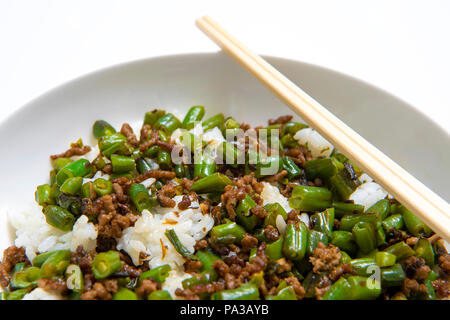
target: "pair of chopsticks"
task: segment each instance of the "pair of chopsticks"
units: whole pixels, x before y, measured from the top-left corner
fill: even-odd
[[[197,26],[228,54],[281,99],[287,105],[342,153],[353,161],[386,190],[443,238],[450,242],[450,205],[402,168],[383,153],[363,138],[288,79],[262,58],[256,54],[227,32],[209,17],[205,16],[196,21]]]

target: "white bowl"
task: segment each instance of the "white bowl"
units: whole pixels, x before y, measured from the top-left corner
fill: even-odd
[[[207,116],[219,112],[233,116],[240,121],[255,124],[265,124],[268,119],[281,115],[294,114],[258,82],[222,53],[192,54],[158,57],[114,66],[79,78],[50,91],[29,103],[0,124],[0,144],[2,152],[0,159],[0,176],[3,182],[0,186],[0,251],[12,243],[13,235],[6,221],[6,211],[12,212],[33,202],[36,186],[47,182],[50,168],[49,155],[64,151],[70,143],[81,137],[85,142],[92,143],[91,128],[95,120],[103,118],[119,128],[121,123],[141,121],[145,112],[156,107],[166,109],[182,117],[189,107],[200,104],[207,108]],[[445,199],[450,201],[450,137],[434,123],[409,105],[385,92],[359,80],[327,69],[296,61],[267,57],[268,61],[362,135]]]

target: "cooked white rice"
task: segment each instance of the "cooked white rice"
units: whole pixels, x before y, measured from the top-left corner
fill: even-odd
[[[329,157],[332,152],[334,148],[333,145],[324,138],[316,131],[310,128],[306,128],[298,131],[293,137],[301,144],[307,146],[311,153],[314,158],[321,156],[325,157]]]
[[[381,186],[374,182],[366,182],[359,186],[351,195],[349,199],[354,201],[357,204],[363,205],[367,209],[380,200],[384,199],[388,194]]]
[[[23,300],[60,300],[63,298],[58,294],[59,293],[46,291],[41,288],[36,288],[33,290],[27,294],[26,293],[22,299]]]
[[[292,209],[289,204],[289,202],[287,198],[282,195],[277,187],[270,184],[270,183],[266,182],[262,182],[264,187],[261,193],[261,197],[264,201],[264,205],[271,203],[279,203],[287,213],[291,211]]]

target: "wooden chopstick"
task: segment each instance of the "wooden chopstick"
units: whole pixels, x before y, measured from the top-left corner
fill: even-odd
[[[209,17],[205,16],[196,20],[197,26],[228,54],[268,88],[313,128],[345,155],[353,161],[386,190],[443,238],[450,242],[450,205],[444,200],[428,188],[354,131],[306,93],[283,75],[261,57],[253,52],[221,27]]]

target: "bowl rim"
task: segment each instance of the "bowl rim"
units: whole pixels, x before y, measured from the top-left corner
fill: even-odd
[[[178,53],[140,58],[132,60],[121,62],[96,69],[80,75],[63,82],[52,87],[40,94],[32,98],[12,112],[0,121],[0,127],[6,124],[10,119],[14,117],[19,113],[29,108],[38,101],[47,97],[58,91],[84,80],[92,76],[133,65],[150,62],[161,59],[184,58],[212,57],[215,56],[225,56],[232,60],[221,50],[211,52],[194,52]],[[362,84],[387,96],[396,100],[406,106],[412,111],[417,113],[428,120],[445,136],[450,140],[450,129],[448,130],[440,124],[436,122],[423,111],[408,102],[380,87],[365,80],[348,74],[344,72],[332,69],[318,64],[306,62],[299,60],[272,55],[260,55],[270,63],[278,61],[284,63],[292,63],[301,64],[316,69],[334,74]]]

